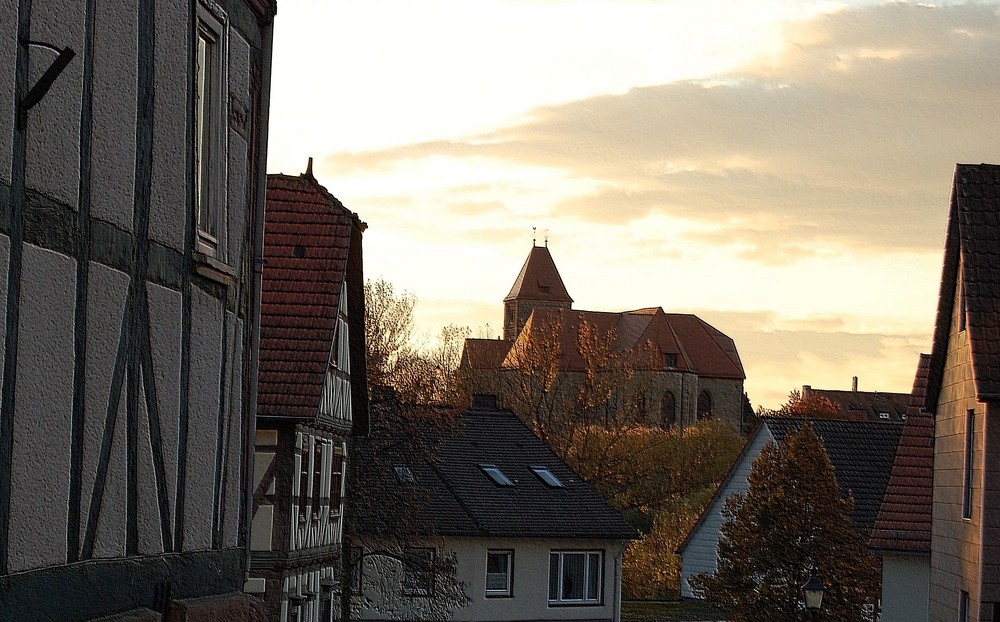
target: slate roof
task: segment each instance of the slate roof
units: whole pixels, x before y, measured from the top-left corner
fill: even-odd
[[[931,411],[935,410],[943,374],[956,287],[960,280],[963,284],[968,334],[977,400],[983,402],[1000,401],[1000,313],[996,313],[1000,305],[1000,166],[989,164],[957,164],[954,176],[947,229],[944,261],[931,357],[926,406]]]
[[[601,334],[614,332],[615,342],[610,349],[613,354],[628,353],[642,369],[664,369],[664,354],[676,355],[676,365],[671,369],[682,372],[693,372],[705,377],[745,379],[745,374],[733,340],[696,316],[689,314],[665,313],[662,308],[657,307],[619,313],[547,309],[535,309],[504,360],[504,367],[518,367],[517,355],[524,350],[517,345],[544,335],[545,326],[560,323],[560,368],[567,371],[583,371],[587,367],[578,349],[578,336],[581,325],[587,323]]]
[[[934,418],[923,408],[930,365],[930,354],[921,354],[911,396],[911,402],[896,452],[888,485],[869,542],[871,548],[916,552],[930,552],[933,473],[934,453]]]
[[[875,522],[888,482],[897,446],[903,426],[899,423],[891,422],[846,421],[813,419],[808,421],[822,441],[833,465],[837,481],[843,494],[851,493],[855,501],[851,515],[852,522],[861,533],[869,533]],[[763,422],[779,444],[791,433],[808,420],[795,418],[764,418]]]
[[[900,421],[904,420],[911,401],[911,394],[906,393],[879,392],[844,390],[815,389],[807,385],[802,389],[802,397],[806,398],[807,394],[824,398],[828,400],[836,406],[844,418],[855,421],[866,420],[877,421],[881,420],[881,413],[889,414],[889,420]]]
[[[624,540],[637,537],[637,533],[585,482],[564,463],[511,412],[496,408],[496,399],[476,396],[472,407],[458,416],[457,428],[442,438],[433,458],[411,466],[417,482],[406,484],[393,480],[388,484],[399,487],[414,486],[421,492],[413,496],[423,505],[415,522],[427,526],[427,531],[437,536],[566,539],[570,538]],[[498,486],[481,470],[480,464],[496,465],[515,485],[510,487]],[[548,468],[562,483],[564,488],[551,488],[530,470],[531,465]],[[358,523],[368,526],[382,524],[377,516],[362,515]],[[378,511],[394,511],[389,502],[380,504]]]
[[[340,294],[347,274],[352,232],[361,233],[367,226],[308,173],[298,176],[268,175],[265,212],[264,265],[262,276],[258,416],[311,418],[317,415],[324,379],[330,363]]]
[[[566,303],[572,303],[573,299],[569,295],[547,247],[533,246],[519,274],[504,301],[520,299]]]

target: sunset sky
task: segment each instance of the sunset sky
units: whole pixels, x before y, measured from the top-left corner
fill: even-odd
[[[502,303],[531,247],[533,226],[545,238],[577,309],[619,311],[652,306],[699,315],[735,340],[747,375],[745,387],[754,406],[778,406],[795,387],[849,389],[855,375],[862,390],[909,392],[919,353],[930,349],[952,173],[956,162],[1000,162],[1000,4],[837,2],[798,0],[285,0],[276,17],[268,171],[299,174],[313,156],[315,177],[370,225],[364,239],[366,279],[383,278],[418,296],[418,334],[429,344],[445,324],[468,325],[477,335],[487,323],[492,337],[502,329]]]

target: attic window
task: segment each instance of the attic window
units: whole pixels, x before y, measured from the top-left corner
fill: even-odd
[[[404,465],[402,466],[394,466],[393,468],[395,476],[398,482],[402,484],[411,484],[415,483],[415,477],[412,468],[409,466]]]
[[[479,467],[496,485],[506,487],[513,487],[514,483],[497,467],[491,464],[480,464]]]
[[[530,466],[531,471],[549,487],[554,488],[562,488],[564,487],[561,481],[546,467],[534,466]]]
[[[879,415],[880,419],[889,419],[890,417],[889,413],[887,412],[880,412]]]
[[[677,353],[662,353],[663,359],[663,364],[665,368],[675,368],[677,365]]]
[[[539,288],[542,293],[548,293],[550,289],[550,286],[545,284],[539,284]]]

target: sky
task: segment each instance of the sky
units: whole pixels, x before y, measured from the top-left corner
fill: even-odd
[[[502,304],[534,242],[547,244],[577,309],[615,311],[661,306],[666,312],[694,313],[734,339],[747,375],[745,387],[753,406],[777,407],[798,387],[848,390],[857,375],[860,390],[910,392],[919,352],[929,352],[940,277],[947,212],[955,163],[1000,162],[1000,5],[993,3],[842,2],[793,0],[284,0],[275,21],[268,171],[299,175],[313,157],[315,177],[370,226],[364,236],[364,274],[416,295],[417,339],[430,347],[445,324],[471,327],[474,335],[496,337],[502,329]]]

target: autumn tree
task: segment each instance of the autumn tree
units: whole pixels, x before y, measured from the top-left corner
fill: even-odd
[[[406,291],[398,292],[391,283],[381,280],[366,282],[364,290],[366,308],[365,329],[369,386],[385,386],[393,388],[400,400],[410,404],[461,404],[465,399],[459,387],[457,372],[464,340],[472,333],[469,328],[452,325],[444,326],[434,344],[419,346],[414,335],[414,312],[417,302],[416,295]]]
[[[800,602],[800,588],[806,581],[814,564],[818,567],[826,587],[823,619],[838,622],[866,620],[865,606],[877,602],[881,574],[877,562],[867,550],[864,538],[854,529],[849,516],[854,501],[842,497],[827,453],[811,427],[807,425],[786,438],[782,445],[767,444],[752,465],[746,494],[731,496],[724,506],[716,574],[702,573],[689,580],[694,593],[716,608],[729,614],[734,622],[762,622],[805,619],[805,612]]]
[[[825,397],[814,393],[803,396],[799,390],[792,390],[789,394],[787,401],[776,409],[758,408],[757,417],[784,417],[822,419],[842,419],[843,417],[837,405]]]

